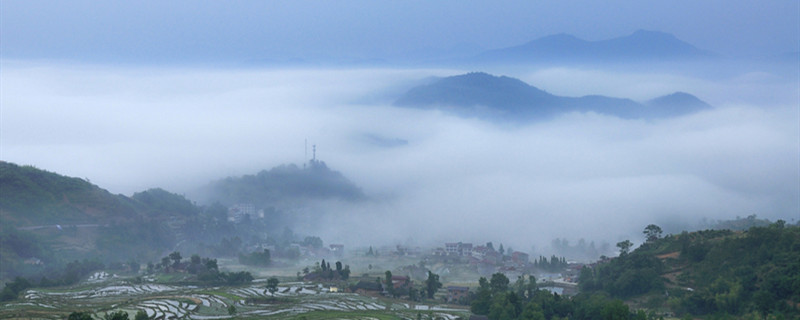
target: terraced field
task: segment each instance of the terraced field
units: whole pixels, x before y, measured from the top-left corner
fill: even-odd
[[[423,319],[442,319],[453,320],[460,317],[467,318],[470,313],[464,309],[455,309],[426,304],[411,304],[395,300],[382,299],[350,293],[334,293],[319,285],[299,282],[283,284],[274,295],[265,290],[265,284],[256,284],[240,287],[218,287],[206,288],[157,284],[131,284],[119,279],[111,279],[104,282],[87,283],[83,287],[54,290],[33,289],[26,292],[23,299],[0,305],[0,319],[30,318],[49,319],[63,319],[70,313],[76,311],[91,312],[96,319],[101,319],[106,313],[121,310],[128,312],[130,320],[140,310],[144,310],[151,319],[195,319],[202,320],[235,318],[284,319],[304,318],[309,319],[416,319],[419,313]],[[235,313],[231,314],[229,309],[235,309]]]

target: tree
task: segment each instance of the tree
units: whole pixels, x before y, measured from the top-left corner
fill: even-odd
[[[177,267],[179,264],[182,258],[180,253],[177,251],[175,251],[170,254],[169,253],[169,258],[174,261],[173,264],[174,267]]]
[[[209,271],[218,271],[218,267],[217,260],[215,259],[209,259],[205,262],[206,268]]]
[[[267,289],[273,296],[278,289],[279,280],[277,278],[273,277],[272,277],[267,280]]]
[[[409,291],[409,300],[414,301],[419,301],[419,290],[415,288],[411,287]]]
[[[492,275],[490,282],[491,291],[493,295],[507,291],[510,281],[503,273],[498,272]]]
[[[652,242],[657,240],[661,237],[662,233],[662,229],[658,226],[654,224],[649,224],[644,230],[643,232],[646,236],[646,241],[648,242]]]
[[[349,265],[345,265],[345,266],[341,273],[340,274],[343,280],[345,280],[349,279],[349,276],[351,272],[350,269]]]
[[[475,297],[471,303],[470,308],[471,312],[480,315],[488,315],[492,302],[491,291],[489,283],[486,278],[480,276],[479,283],[479,287]]]
[[[128,266],[132,273],[138,273],[141,267],[141,265],[137,262],[134,260],[132,260],[128,262]]]
[[[603,319],[616,320],[625,320],[629,319],[630,315],[629,307],[620,300],[616,299],[607,303],[602,307],[601,312]]]
[[[426,288],[427,298],[432,299],[436,291],[442,287],[442,283],[439,280],[439,275],[435,274],[434,274],[430,271],[428,271],[428,277],[426,281]]]
[[[149,318],[147,314],[144,310],[138,310],[136,314],[135,315],[134,320],[148,320]]]
[[[336,271],[341,274],[342,270],[342,263],[340,261],[336,261],[338,262],[335,262]]]
[[[620,256],[628,254],[630,249],[633,245],[632,241],[626,240],[625,241],[619,242],[615,245],[620,249]]]
[[[106,313],[104,316],[104,320],[128,320],[128,313],[120,310],[115,312],[110,313]]]
[[[320,237],[312,236],[308,236],[304,238],[303,245],[308,246],[310,246],[317,249],[322,248],[323,244],[323,242]]]
[[[502,242],[499,247],[498,252],[502,255],[506,254],[505,253],[505,251]]]
[[[389,294],[393,294],[394,290],[392,279],[392,272],[387,270],[385,273],[385,282],[386,290]]]
[[[188,272],[192,274],[196,274],[199,272],[202,265],[202,260],[200,256],[196,254],[195,254],[190,257],[190,263],[187,269]]]
[[[86,312],[73,312],[68,316],[67,320],[93,320],[92,315]]]
[[[26,279],[18,276],[14,280],[13,282],[6,283],[4,288],[0,294],[0,301],[7,301],[16,299],[18,297],[19,293],[32,286],[30,282]]]

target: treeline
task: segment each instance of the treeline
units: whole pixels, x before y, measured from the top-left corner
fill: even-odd
[[[536,269],[541,270],[552,272],[560,271],[565,269],[568,265],[566,258],[562,257],[558,257],[554,255],[548,260],[545,256],[540,256],[538,260],[534,260],[533,264]]]
[[[349,265],[344,265],[339,261],[335,261],[335,269],[331,268],[330,262],[326,262],[323,258],[321,262],[316,264],[313,271],[306,267],[303,271],[304,276],[301,278],[312,280],[345,280],[349,279],[351,271]]]
[[[606,242],[602,242],[598,247],[593,240],[588,242],[584,239],[579,239],[573,246],[567,238],[557,238],[552,240],[551,241],[551,248],[560,255],[566,256],[573,259],[586,260],[595,260],[604,255],[610,255],[612,252],[610,244]]]
[[[238,259],[240,263],[245,265],[260,266],[269,266],[271,263],[271,255],[270,250],[265,249],[261,252],[254,252],[247,254],[239,253]]]
[[[178,272],[191,274],[196,276],[195,280],[201,284],[214,285],[218,284],[239,285],[249,283],[253,281],[253,275],[246,271],[234,272],[221,272],[218,267],[217,260],[209,258],[202,258],[198,255],[192,255],[188,261],[184,261],[180,253],[176,251],[162,258],[161,263],[157,265],[148,264],[148,272],[160,272],[171,273]]]
[[[622,300],[610,298],[603,294],[580,294],[571,299],[546,290],[537,289],[535,278],[529,277],[527,281],[522,276],[512,285],[507,277],[501,273],[492,274],[491,280],[480,277],[478,291],[470,297],[471,311],[476,314],[486,316],[491,320],[500,320],[529,319],[535,320],[556,319],[648,319],[648,315],[643,311],[633,312]]]

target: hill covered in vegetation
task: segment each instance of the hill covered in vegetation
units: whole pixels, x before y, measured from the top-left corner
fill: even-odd
[[[28,166],[22,166],[7,162],[0,162],[0,216],[2,223],[0,234],[0,279],[7,279],[19,276],[53,275],[78,260],[88,259],[82,263],[106,263],[126,261],[147,261],[174,247],[179,234],[191,232],[183,229],[187,221],[196,221],[205,209],[196,206],[184,197],[161,189],[151,189],[137,193],[132,196],[114,195],[84,179],[69,177]]]
[[[261,208],[283,208],[301,201],[334,199],[348,201],[356,201],[365,199],[364,193],[352,182],[339,172],[331,169],[323,161],[311,160],[308,165],[301,168],[295,165],[284,165],[261,171],[254,175],[246,175],[239,177],[230,177],[212,182],[201,192],[208,203],[217,202],[228,206],[240,203],[249,203]]]
[[[626,253],[624,249],[620,256],[583,269],[580,278],[580,290],[585,293],[603,293],[624,299],[637,306],[671,312],[679,315],[754,316],[779,315],[789,318],[800,316],[800,226],[788,226],[781,220],[768,226],[751,228],[743,233],[726,230],[708,230],[661,237],[656,233],[651,233],[648,241],[632,252]]]
[[[528,121],[545,119],[568,112],[592,112],[630,119],[654,119],[680,116],[711,108],[708,104],[688,93],[677,92],[641,103],[628,99],[594,95],[578,97],[567,97],[554,95],[530,85],[518,79],[502,76],[495,76],[480,72],[465,74],[443,78],[431,83],[412,88],[398,98],[394,104],[401,107],[437,108],[463,116],[476,117],[492,120],[503,120]]]
[[[114,195],[103,189],[83,179],[65,176],[28,166],[22,166],[2,161],[0,165],[0,216],[4,224],[23,226],[50,224],[106,223],[124,221],[135,219],[139,214],[137,206],[132,199],[119,195]]]

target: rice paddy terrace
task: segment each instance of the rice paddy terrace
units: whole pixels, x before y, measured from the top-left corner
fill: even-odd
[[[419,313],[424,319],[445,319],[468,318],[469,310],[426,304],[413,304],[404,301],[378,298],[349,293],[334,292],[320,285],[300,282],[282,284],[274,294],[267,291],[264,282],[237,287],[205,287],[185,286],[150,283],[133,284],[125,280],[110,277],[103,281],[88,282],[79,287],[56,289],[31,289],[26,291],[21,299],[0,305],[0,319],[38,318],[43,319],[65,319],[68,314],[75,311],[90,312],[95,319],[102,319],[105,314],[121,310],[127,312],[131,320],[139,310],[145,311],[150,319],[193,319],[202,320],[235,318],[240,319],[294,319],[298,318],[313,319],[417,319]]]

